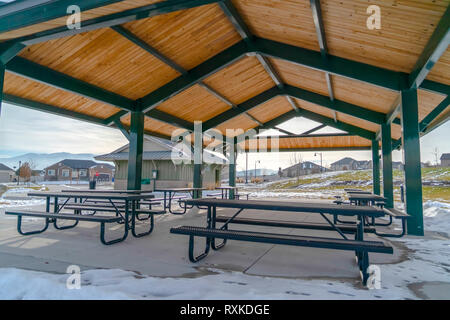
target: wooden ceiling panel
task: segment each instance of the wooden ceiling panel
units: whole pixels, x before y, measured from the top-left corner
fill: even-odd
[[[273,87],[275,84],[256,57],[252,56],[253,57],[246,57],[220,71],[206,79],[204,82],[235,104],[239,104],[255,96],[260,93]]]
[[[434,81],[443,83],[447,85],[450,85],[450,50],[448,47],[445,53],[444,53],[433,67],[427,77],[427,79]]]
[[[430,92],[425,90],[420,90],[419,88],[418,93],[419,117],[419,121],[423,120],[429,113],[445,99],[445,97],[441,95]]]
[[[220,131],[224,136],[228,136],[233,137],[242,133],[249,129],[254,128],[259,125],[253,121],[246,116],[244,115],[240,115],[223,123],[215,128],[213,129]],[[227,129],[229,130],[231,131],[227,131]]]
[[[120,110],[118,108],[68,92],[34,81],[6,72],[5,75],[5,80],[4,93],[13,95],[56,107],[103,119],[108,118]]]
[[[170,137],[175,131],[180,130],[180,128],[173,126],[157,120],[147,117],[145,117],[144,124],[144,130],[151,132],[154,132],[165,135]],[[121,119],[121,122],[127,126],[130,126],[131,120],[131,116],[128,114]]]
[[[385,68],[398,71],[410,73],[445,11],[448,5],[448,0],[422,1],[408,1],[404,0],[390,1],[374,0],[369,3],[365,0],[353,0],[349,1],[335,0],[322,0],[321,4],[323,21],[328,48],[330,54]],[[368,30],[366,22],[369,16],[366,12],[369,5],[378,5],[381,10],[381,30]]]
[[[160,0],[126,0],[115,3],[94,9],[81,12],[81,21],[85,21],[91,19],[123,11],[130,9],[139,7],[144,6],[162,1]],[[8,39],[25,36],[31,34],[59,27],[66,25],[67,20],[67,16],[55,19],[38,24],[33,25],[3,33],[0,34],[0,40]]]
[[[288,62],[283,60],[277,59],[270,59],[273,65],[282,79],[284,83],[297,87],[310,91],[323,95],[329,96],[326,80],[324,72],[319,71],[299,65]]]
[[[276,148],[277,146],[280,151],[292,149],[309,149],[334,148],[371,147],[371,141],[358,136],[339,136],[307,137],[286,138],[280,135],[278,142],[272,142],[274,139],[268,139],[267,143],[263,143],[264,148],[266,144],[269,151],[272,147]],[[246,150],[254,148],[257,144],[255,139],[244,142],[240,142],[240,146],[245,148]]]
[[[319,51],[319,47],[309,1],[305,0],[234,0],[233,3],[252,33],[256,36],[286,43],[314,50]]]
[[[137,99],[158,88],[178,76],[178,73],[142,49],[111,29],[101,29],[64,38],[53,40],[28,47],[21,52],[20,56],[68,75],[132,99]]]
[[[157,16],[142,20],[135,21],[124,24],[124,27],[144,41],[155,48],[163,54],[177,63],[187,70],[191,69],[201,63],[217,54],[241,40],[241,38],[218,5],[216,4],[208,5]]]
[[[259,121],[265,123],[275,118],[280,116],[285,113],[293,110],[292,107],[287,100],[286,97],[278,96],[263,104],[249,111],[248,113]]]
[[[331,80],[334,94],[336,99],[351,103],[364,108],[380,112],[385,114],[389,113],[399,94],[396,92],[379,87],[368,84],[367,83],[343,77],[332,75]]]
[[[157,107],[157,109],[191,122],[198,121],[206,121],[231,108],[231,107],[210,93],[205,89],[198,85],[195,85],[164,102]]]

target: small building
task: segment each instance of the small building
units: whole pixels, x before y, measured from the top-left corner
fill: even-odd
[[[450,153],[443,153],[440,158],[442,168],[443,167],[450,167]]]
[[[16,175],[14,170],[1,163],[0,164],[0,183],[6,183],[14,181],[16,179]]]
[[[89,168],[89,176],[99,182],[108,182],[113,180],[115,173],[115,168],[113,165],[105,163],[99,163]]]
[[[331,170],[336,171],[355,170],[354,166],[356,166],[356,160],[354,159],[349,157],[345,157],[345,158],[339,160],[335,162],[330,165],[331,169]]]
[[[144,136],[142,176],[142,190],[154,190],[154,188],[183,187],[192,187],[193,183],[193,174],[194,166],[192,162],[192,152],[181,147],[175,143],[167,140],[148,136]],[[203,154],[202,179],[203,187],[208,188],[213,188],[220,185],[222,170],[228,163],[226,158],[220,153],[204,150]],[[127,189],[127,184],[129,144],[128,144],[111,153],[98,156],[94,158],[99,161],[110,161],[115,163],[115,172],[114,189]]]
[[[45,175],[44,179],[47,181],[89,181],[90,177],[90,168],[91,168],[99,164],[94,161],[90,160],[65,159],[48,167],[44,169]]]
[[[294,177],[312,174],[329,171],[327,168],[321,166],[309,161],[305,161],[294,165],[284,169],[281,171],[283,177]]]

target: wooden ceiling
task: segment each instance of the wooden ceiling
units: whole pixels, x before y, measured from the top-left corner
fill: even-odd
[[[179,67],[175,68],[110,28],[101,28],[28,46],[19,53],[20,57],[136,102],[186,77],[186,72],[195,69],[241,41],[242,32],[235,27],[219,4],[213,3],[124,23],[122,27]],[[419,1],[406,1],[321,0],[324,30],[329,54],[394,71],[411,73],[418,59],[449,4],[449,0]],[[190,123],[214,119],[231,110],[240,110],[214,127],[224,133],[229,129],[246,130],[260,126],[292,111],[294,107],[284,95],[276,95],[249,107],[247,102],[277,86],[277,81],[257,55],[249,54],[238,58],[223,68],[217,68],[158,103],[154,108],[159,112]],[[232,4],[251,33],[258,37],[292,45],[314,51],[320,50],[309,0],[232,0]],[[105,120],[120,112],[118,107],[16,74],[7,69],[4,87],[5,93]],[[334,99],[386,115],[394,108],[399,92],[331,73],[330,81]],[[274,57],[266,60],[283,83],[326,97],[331,97],[324,72]],[[368,147],[369,140],[351,135],[344,137],[293,138],[284,140],[283,149],[320,148]],[[294,98],[297,107],[375,133],[380,129],[379,124],[316,104],[310,101]],[[130,1],[126,0],[83,12],[83,21],[159,2],[148,0]],[[66,18],[62,17],[0,34],[0,41],[29,35],[65,24]],[[448,48],[428,75],[426,79],[450,86],[450,52]],[[423,119],[444,100],[445,95],[418,89],[419,120]],[[145,130],[169,137],[180,126],[148,114],[145,121]],[[382,16],[382,29],[370,31],[366,26],[368,4],[380,5]],[[401,127],[394,124],[392,128],[392,139],[401,138]],[[121,119],[124,125],[130,126],[130,116],[125,113]]]

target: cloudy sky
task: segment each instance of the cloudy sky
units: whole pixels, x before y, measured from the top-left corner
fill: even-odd
[[[10,105],[3,103],[0,120],[0,158],[15,156],[30,152],[39,153],[51,153],[60,152],[101,154],[110,152],[124,145],[127,141],[119,130],[92,124]],[[450,123],[449,121],[421,139],[421,153],[422,161],[435,163],[434,149],[438,148],[440,153],[450,152]],[[257,164],[257,168],[268,168],[276,170],[279,166],[283,168],[291,165],[293,160],[293,153],[265,153],[263,154],[249,154],[248,161],[249,169],[254,169],[255,161],[259,160],[262,162]],[[347,151],[345,152],[323,152],[322,156],[324,166],[329,166],[329,164],[346,156],[352,157],[358,160],[371,160],[371,151]],[[303,119],[295,119],[279,126],[294,133],[301,133],[319,124]],[[305,161],[310,161],[320,164],[320,155],[315,156],[313,152],[301,152],[300,157]],[[238,170],[245,170],[245,154],[238,157]],[[402,157],[401,152],[395,151],[393,155],[394,161],[401,161]],[[334,132],[339,132],[333,129],[323,129],[317,133]]]

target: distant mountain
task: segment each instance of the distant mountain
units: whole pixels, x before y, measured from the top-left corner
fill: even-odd
[[[11,168],[16,167],[17,169],[20,160],[22,163],[31,161],[35,166],[34,170],[41,170],[53,164],[65,159],[71,159],[92,160],[98,162],[94,158],[95,154],[75,154],[63,152],[58,153],[53,153],[49,154],[43,153],[44,154],[33,153],[29,153],[22,155],[9,158],[0,158],[0,162],[7,166]]]
[[[270,169],[262,168],[256,170],[256,176],[268,175],[272,175],[277,173],[277,171]],[[245,170],[243,171],[238,171],[236,174],[237,177],[245,177]],[[254,176],[255,174],[255,169],[253,169],[249,168],[248,172],[248,176]]]

